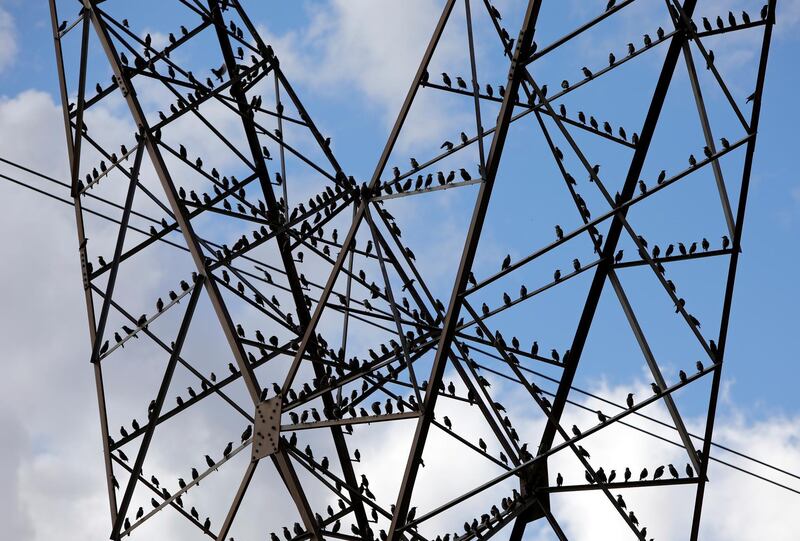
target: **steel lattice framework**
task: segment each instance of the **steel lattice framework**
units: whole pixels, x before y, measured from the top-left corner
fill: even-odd
[[[546,46],[534,44],[542,0],[529,0],[519,28],[504,28],[501,13],[487,0],[446,0],[372,176],[360,183],[343,167],[291,84],[278,59],[237,0],[176,0],[186,17],[168,38],[144,34],[155,13],[136,14],[135,2],[50,0],[87,310],[103,440],[113,539],[140,533],[139,526],[170,512],[206,535],[223,541],[234,535],[238,511],[250,496],[262,507],[289,501],[299,517],[257,527],[293,539],[486,539],[497,533],[519,541],[529,523],[541,519],[558,539],[567,539],[550,499],[589,490],[604,496],[604,506],[628,525],[633,539],[646,538],[646,528],[616,492],[629,488],[685,486],[694,491],[690,539],[698,538],[714,420],[776,2],[771,0],[757,16],[694,24],[696,0],[665,2],[662,7],[671,24],[599,69],[583,68],[582,79],[550,92],[533,74],[537,64],[635,2],[611,1],[603,12]],[[512,124],[534,120],[581,223],[523,257],[506,258],[495,273],[480,279],[472,270]],[[623,312],[653,380],[653,395],[633,401],[589,426],[568,428],[573,385],[595,317],[603,290],[609,288]],[[474,203],[449,296],[442,302],[434,296],[387,205],[432,192],[443,198],[464,189]],[[662,251],[638,233],[630,210],[706,170],[712,170],[727,233],[721,249]],[[685,453],[687,474],[614,480],[585,450],[594,435],[619,426],[648,407],[663,407]],[[623,268],[646,270],[675,308],[673,313],[708,360],[693,373],[667,382],[619,275]],[[661,54],[654,84],[643,85],[646,103],[640,129],[626,133],[570,113],[562,103],[577,89],[589,92],[623,65],[656,55]],[[234,435],[218,433],[219,449],[191,449],[190,457],[206,455],[207,464],[170,489],[156,479],[147,459],[157,435],[209,404],[234,412]],[[502,336],[500,313],[522,314],[533,298],[566,287],[582,275],[588,285],[568,347],[547,355]],[[397,145],[410,112],[422,93],[438,93],[474,102],[474,123],[460,137],[401,171]],[[647,185],[641,180],[670,87],[690,85],[706,147],[690,164]],[[497,469],[497,473],[418,513],[414,490],[432,430]],[[710,339],[667,273],[673,263],[704,257],[726,261],[719,332]],[[380,422],[407,427],[395,500],[384,501],[371,492],[367,472],[358,470],[372,450],[359,451],[347,440]],[[751,114],[747,117],[715,65],[713,52],[703,43],[745,32],[762,31]],[[111,436],[107,396],[112,396],[103,374],[125,354],[156,359],[147,382],[135,391],[146,419]],[[574,269],[492,305],[484,295],[568,245]],[[470,72],[454,81],[429,74],[429,66],[455,13],[465,30]],[[693,57],[700,57],[741,128],[716,145]],[[508,65],[507,79],[479,85],[473,18],[490,22],[499,53]],[[519,386],[539,426],[522,437],[488,382],[496,376]],[[704,381],[709,412],[698,450],[674,399],[679,390]],[[625,152],[626,173],[617,188],[586,155],[578,137],[595,137]],[[98,193],[115,202],[119,220],[112,234],[92,233],[81,201]],[[149,276],[137,262],[149,256],[181,286],[155,300],[137,293]],[[220,472],[237,470],[238,491],[191,502],[225,507],[201,512],[187,502]],[[739,203],[731,208],[721,160],[733,152],[741,156]],[[489,443],[452,425],[447,404],[455,404],[483,424]],[[106,135],[99,111],[116,107],[128,112],[136,130]],[[194,331],[221,337],[233,362],[188,346]],[[250,495],[256,469],[268,458],[280,482],[269,483],[270,500]],[[452,512],[499,487],[508,492],[473,520]],[[567,454],[587,480],[566,482],[548,463]],[[202,76],[182,66],[190,57],[196,66],[198,43],[208,63]],[[88,79],[96,64],[112,76],[92,89]],[[445,532],[431,531],[429,524],[445,516],[453,519]],[[638,254],[634,260],[622,257],[624,241]],[[679,64],[686,65],[686,81],[673,77]],[[167,445],[184,446],[174,431]],[[497,115],[484,129],[489,105]],[[148,341],[148,353],[131,353]],[[539,387],[549,377],[553,393]],[[589,191],[600,203],[589,209]],[[368,330],[354,339],[356,325]],[[286,172],[291,162],[303,173]],[[455,164],[449,176],[440,165]],[[176,253],[191,259],[177,264]]]

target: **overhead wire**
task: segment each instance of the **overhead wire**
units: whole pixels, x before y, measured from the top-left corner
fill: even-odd
[[[800,481],[800,476],[785,469],[732,448],[712,441],[711,446]],[[723,460],[714,456],[709,456],[712,461],[793,493],[800,495],[800,490],[791,487],[745,468]],[[0,179],[73,207],[73,202],[67,198],[56,195],[17,178],[0,173]],[[18,163],[0,156],[0,162],[18,169],[66,189],[71,188],[67,183]],[[571,390],[588,397],[621,409],[626,408],[608,399],[575,386],[570,386]],[[681,444],[643,428],[619,420],[623,425],[670,444],[680,446]],[[83,207],[83,211],[116,224],[120,224],[119,220],[94,209]],[[476,366],[499,377],[516,382],[518,381],[508,375],[474,361],[469,362],[475,362]],[[668,423],[636,411],[635,415],[665,427],[675,429]],[[522,366],[522,370],[557,384],[558,380],[530,368]],[[116,208],[123,209],[120,205],[102,197],[86,193],[91,198]],[[493,358],[501,358],[484,349],[470,345],[470,349]],[[158,220],[140,212],[132,211],[135,216],[159,224]],[[584,410],[596,412],[588,406],[568,399],[569,404]],[[163,238],[157,239],[182,250],[187,248]],[[130,229],[145,235],[150,233],[128,224]],[[692,438],[701,439],[698,435],[689,433]],[[543,390],[544,393],[552,396],[554,394]]]

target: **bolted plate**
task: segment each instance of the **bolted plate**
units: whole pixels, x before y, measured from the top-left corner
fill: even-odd
[[[279,444],[280,430],[280,421],[282,397],[277,396],[259,403],[256,407],[252,453],[252,460],[257,460],[273,454],[277,452]]]

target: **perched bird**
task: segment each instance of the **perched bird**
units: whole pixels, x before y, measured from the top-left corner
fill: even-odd
[[[511,257],[509,253],[504,259],[501,266],[501,270],[505,270],[509,268],[511,261]]]
[[[626,399],[627,406],[629,409],[633,407],[634,405],[634,401],[633,397],[634,395],[633,393],[629,393]]]
[[[679,477],[679,475],[675,467],[671,464],[669,464],[668,467],[669,471],[673,478],[678,479]]]

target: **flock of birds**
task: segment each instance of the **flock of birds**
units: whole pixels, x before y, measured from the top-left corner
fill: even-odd
[[[400,357],[401,346],[392,340],[390,350],[384,343],[380,356],[370,349],[370,360],[360,360],[356,356],[345,362],[342,353],[323,348],[320,356],[329,358],[336,367],[328,365],[326,375],[304,384],[298,393],[289,388],[285,393],[290,403],[305,400],[322,389],[333,387],[339,378],[361,370],[365,375],[373,372],[376,382],[396,380],[403,367],[396,369],[390,364],[384,364],[389,357]],[[414,396],[372,402],[368,411],[364,406],[355,407],[370,388],[365,379],[360,392],[355,390],[332,409],[320,412],[314,407],[297,412],[289,410],[288,415],[293,424],[303,424],[322,421],[323,416],[327,419],[336,419],[391,415],[396,411],[402,413],[409,407],[412,411],[420,409]],[[247,203],[245,189],[235,177],[221,177],[214,168],[207,174],[213,181],[214,199],[207,192],[199,196],[192,190],[187,194],[184,188],[179,188],[179,198],[200,207],[209,207],[220,202],[224,210],[231,213],[250,214],[254,217],[262,216],[272,223],[276,218],[269,215],[262,200],[255,205]],[[377,187],[391,195],[394,188],[398,193],[428,189],[436,182],[442,187],[456,183],[458,178],[465,183],[474,179],[465,168],[459,169],[457,178],[455,171],[420,174],[414,179],[412,175],[422,168],[415,158],[411,158],[412,172],[401,176],[399,168],[395,167],[393,180]],[[342,191],[342,185],[337,183],[335,193],[331,188],[309,200],[309,211],[302,204],[295,208],[289,218],[290,223],[300,217],[305,227],[311,228],[306,219],[313,214],[315,225],[321,221],[323,211],[327,217],[333,212],[335,201]],[[503,498],[501,505],[502,511],[495,506],[487,513],[464,524],[465,535],[453,534],[453,540],[472,535],[479,536],[481,529],[490,527],[493,522],[499,522],[502,514],[513,509],[520,501],[520,495],[515,490],[511,498]],[[132,152],[122,144],[119,158],[115,152],[108,156],[110,166],[103,160],[85,177],[86,183],[79,181],[78,186],[80,193],[96,185],[111,170],[129,157]],[[203,85],[188,71],[188,80],[200,87],[184,99],[180,98],[170,108],[172,115],[179,115],[182,109],[196,106],[214,84],[210,76]],[[115,342],[122,348],[127,337],[136,337],[139,330],[146,329],[151,320],[144,314],[137,319],[135,329],[124,325],[114,335]],[[250,247],[250,240],[244,235],[229,249],[225,244],[217,254],[219,262],[230,261],[236,253]],[[155,69],[151,56],[151,38],[149,34],[145,38],[144,58],[134,53],[135,70]],[[607,476],[601,466],[593,475],[587,470],[584,475],[589,484],[612,484],[618,476],[613,468]],[[652,480],[660,480],[667,472],[676,480],[681,476],[672,464],[659,466],[653,471]],[[261,344],[269,344],[274,351],[280,348],[278,338],[272,335],[267,341],[260,330],[255,332],[256,341]],[[293,532],[284,526],[282,535],[289,541],[306,532],[299,523],[294,523]],[[187,281],[180,281],[180,293],[169,291],[170,302],[178,302],[181,296],[192,288]],[[201,379],[202,392],[213,391],[218,382],[213,371],[207,379]],[[677,250],[683,256],[696,254],[698,242],[692,242],[688,249],[684,243],[677,243]],[[331,523],[338,514],[328,505],[326,519],[317,514],[315,518],[320,526]],[[133,434],[124,427],[120,427],[120,435],[127,439],[144,427],[134,418],[131,423]],[[159,491],[164,500],[173,497],[154,475],[149,482]],[[201,522],[197,509],[191,506],[190,515],[208,532],[211,527],[210,517]],[[263,226],[253,233],[254,242],[259,242],[269,234]],[[170,34],[170,46],[156,56],[169,57],[170,48],[179,44],[174,35]],[[363,474],[360,488],[374,501],[367,478]],[[414,310],[412,316],[416,321],[432,323],[431,318]],[[225,66],[211,70],[214,77],[221,82],[226,71]],[[504,414],[503,421],[511,430],[513,439],[518,442],[518,436],[508,416]],[[241,444],[246,443],[252,436],[252,428],[249,424],[241,436]],[[588,126],[599,133],[601,124],[592,116],[588,117]],[[508,348],[499,330],[492,339],[502,348]],[[222,453],[223,461],[233,452],[233,442],[228,442]],[[453,81],[447,73],[442,73],[442,81],[446,87],[453,88]],[[467,90],[469,85],[458,75],[455,80],[458,89]],[[602,128],[603,133],[613,136],[615,132],[609,122],[604,122]],[[476,448],[488,455],[488,445],[480,437]],[[220,465],[208,455],[204,457],[210,471]],[[660,246],[654,245],[650,252],[653,259],[658,260],[661,254]],[[530,355],[538,359],[539,343],[534,341],[530,349]],[[196,467],[191,469],[192,482],[198,484],[201,476]],[[652,382],[653,393],[660,395],[669,391]],[[502,272],[511,268],[511,258],[507,256],[500,267]],[[485,97],[494,98],[494,88],[488,83],[485,87]],[[453,151],[457,146],[446,140],[441,147],[447,152]],[[622,477],[626,484],[632,479],[632,472],[627,466]],[[670,243],[663,254],[665,258],[671,257],[676,247]],[[518,339],[513,337],[510,344],[516,352],[522,353]],[[460,135],[461,147],[469,144],[471,140],[463,131]],[[737,26],[738,22],[730,11],[727,18],[729,27]],[[160,297],[156,304],[157,315],[165,309],[164,301]],[[551,360],[561,362],[561,356],[556,349],[551,349]],[[702,23],[705,30],[710,32],[714,28],[709,20],[704,17]],[[582,70],[585,79],[592,79],[595,74],[585,66]],[[181,145],[177,156],[188,162],[186,149]],[[727,250],[731,244],[728,236],[722,236],[722,249]],[[189,490],[186,481],[178,477],[178,485],[181,491]],[[456,397],[455,386],[451,381],[446,388],[450,396]],[[261,106],[260,98],[254,98],[250,108],[257,111]],[[555,225],[557,241],[563,240],[564,234],[560,226]],[[503,303],[506,307],[514,302],[508,294],[503,292]],[[101,355],[107,353],[111,344],[106,340],[99,350]],[[704,252],[710,249],[709,241],[703,238],[699,245]],[[695,477],[691,464],[686,464],[685,472],[688,478]],[[647,467],[639,474],[639,481],[644,481],[650,476]],[[627,132],[620,126],[617,133],[621,139],[628,141]],[[725,23],[720,16],[716,18],[716,29],[725,29]],[[581,110],[578,115],[579,122],[587,126],[587,116]],[[645,33],[643,46],[650,47],[655,42]],[[446,415],[442,421],[446,429],[452,430],[452,422]],[[203,171],[203,161],[198,157],[193,164],[197,170]],[[379,289],[374,283],[369,286],[374,298],[379,296]],[[705,146],[704,155],[709,159],[714,158],[714,151]],[[573,267],[576,273],[583,268],[579,260],[574,258]],[[583,432],[574,424],[571,431],[575,437],[580,437]],[[142,506],[135,512],[135,520],[141,519],[145,514]],[[525,299],[529,293],[523,284],[518,299]],[[414,520],[416,508],[412,508],[406,518],[408,523]],[[749,14],[742,12],[742,24],[751,24]],[[632,393],[626,400],[629,410],[635,407]],[[608,423],[608,417],[598,410],[600,424]],[[619,250],[614,259],[615,263],[623,262],[623,251]],[[691,154],[688,161],[691,167],[698,166],[698,160]],[[640,179],[639,188],[642,195],[647,194],[647,186]],[[655,32],[659,41],[665,38],[665,31],[660,28]],[[622,509],[628,508],[619,494],[615,500]],[[633,44],[628,44],[628,57],[638,52]],[[197,392],[190,385],[187,389],[191,398],[198,398]],[[556,477],[557,487],[563,486],[564,478],[559,472]],[[470,390],[466,400],[473,405],[477,399]],[[318,466],[327,470],[329,462],[324,456]],[[228,364],[232,377],[240,373],[233,364]],[[298,442],[293,432],[287,443],[293,447]],[[484,302],[481,309],[485,317],[492,311]],[[608,65],[612,66],[619,61],[610,52]],[[258,75],[256,68],[244,77],[252,80]],[[148,423],[152,420],[154,401],[148,408]],[[163,218],[160,223],[163,231],[172,228]],[[305,454],[312,461],[314,452],[306,445]],[[164,504],[152,497],[151,502],[154,509]],[[556,282],[562,279],[561,271],[557,269],[553,275]],[[680,381],[685,384],[689,377],[681,369]],[[349,509],[340,499],[338,505],[341,513]],[[485,378],[480,377],[478,383],[485,387],[491,386]],[[336,518],[331,531],[337,532],[341,522]],[[241,38],[242,31],[233,25],[230,30]],[[123,451],[117,447],[117,452],[121,460],[128,461]],[[631,510],[628,518],[638,526],[638,520]],[[264,159],[271,160],[269,149],[263,147]],[[493,18],[501,19],[499,12],[491,5]],[[560,86],[565,91],[572,87],[565,79]],[[370,240],[364,252],[368,257],[371,253],[372,243]],[[183,508],[182,496],[175,496],[174,502]],[[178,407],[184,406],[185,400],[178,395],[176,402]],[[240,337],[245,338],[244,330],[239,324],[236,329]],[[449,541],[451,535],[437,536],[437,541]],[[385,366],[387,375],[375,370],[377,365]],[[565,106],[561,104],[559,112],[566,119],[567,113]],[[169,118],[162,112],[158,113],[163,125]],[[731,148],[729,142],[723,138],[721,142],[723,149]],[[127,67],[129,62],[123,53],[120,57],[122,64]],[[229,195],[237,199],[235,211],[229,200]],[[657,182],[660,186],[666,178],[663,170]],[[501,84],[497,91],[502,98],[505,94],[505,89]],[[635,145],[638,141],[638,134],[633,133],[630,140]],[[248,357],[251,363],[258,364],[254,355],[249,352]],[[765,5],[761,12],[761,18],[766,19],[768,13]],[[160,232],[153,226],[150,230],[150,235],[157,236]],[[101,257],[97,259],[102,268],[109,264]],[[508,459],[501,451],[499,459],[508,465]],[[364,535],[354,524],[352,528],[355,535]],[[275,184],[280,185],[284,180],[276,173]],[[274,532],[270,534],[271,541],[279,541],[278,535]],[[239,47],[236,55],[243,60],[244,51]],[[493,407],[505,412],[502,404],[495,402]],[[372,516],[374,523],[378,520],[377,512],[373,507]],[[276,383],[272,390],[277,394],[283,393]],[[177,77],[171,65],[168,70],[171,78]],[[236,288],[240,294],[245,294],[240,281]],[[125,518],[125,529],[131,528],[130,518]],[[98,84],[96,88],[98,95],[106,91]],[[523,457],[532,458],[523,445]],[[547,85],[541,88],[542,97],[547,95]],[[66,30],[66,20],[59,28],[60,33]],[[580,451],[588,459],[589,453],[579,446]],[[386,534],[382,529],[378,537],[385,540]],[[611,0],[606,9],[612,9],[616,3]],[[229,283],[227,272],[223,271],[225,284]],[[474,276],[470,276],[470,284],[477,286]],[[701,372],[705,369],[698,360],[697,369]],[[640,531],[642,538],[646,537],[646,527]],[[187,28],[181,27],[182,35],[188,35]],[[333,244],[337,244],[337,235],[334,229]],[[265,348],[261,348],[262,360],[267,353]],[[479,328],[475,330],[482,339],[483,332]],[[88,273],[92,273],[91,263],[87,263]],[[288,348],[296,347],[296,342],[290,342]],[[258,60],[253,56],[253,65],[258,66]],[[483,171],[478,170],[478,178],[483,178]],[[350,176],[349,185],[355,186],[355,182]],[[279,306],[277,299],[273,296],[272,303]],[[422,325],[416,331],[423,336]],[[281,205],[288,214],[285,204],[281,199]],[[444,393],[445,387],[443,382],[439,388]],[[426,72],[423,83],[429,82]],[[640,241],[647,248],[647,243],[640,237]],[[414,340],[413,333],[409,333],[409,340]],[[565,362],[568,357],[568,350],[563,356]],[[359,278],[366,280],[362,270]],[[708,54],[713,62],[713,50]],[[361,459],[356,449],[356,461]],[[266,398],[266,387],[261,398]],[[544,404],[548,405],[547,399],[542,397]],[[120,487],[114,478],[114,487]],[[513,43],[506,33],[505,39]],[[372,309],[365,299],[367,309]],[[352,434],[352,427],[348,426],[348,431]],[[318,236],[322,238],[322,227]],[[658,261],[661,272],[663,268]]]

